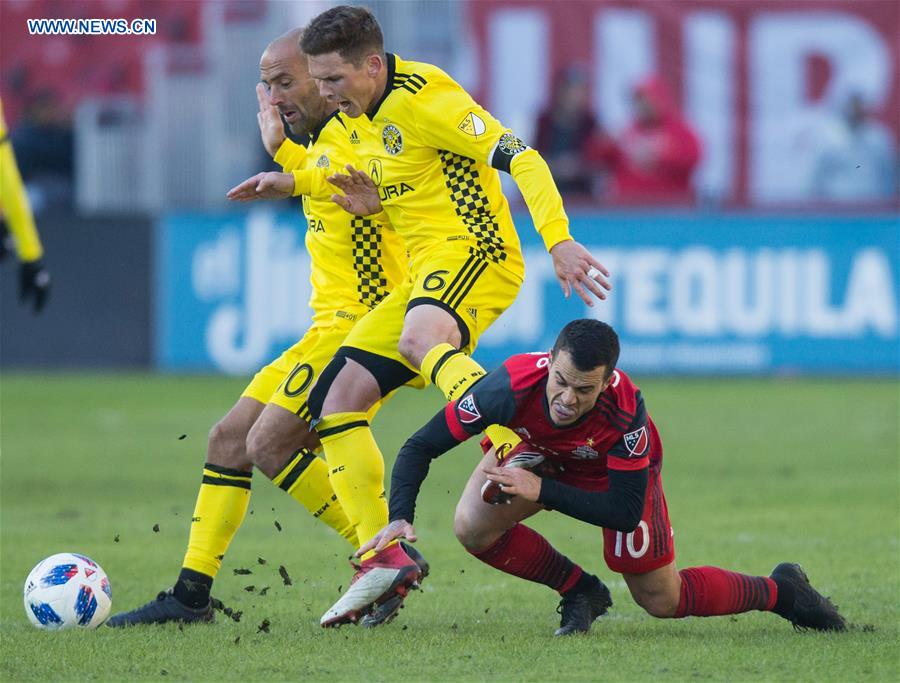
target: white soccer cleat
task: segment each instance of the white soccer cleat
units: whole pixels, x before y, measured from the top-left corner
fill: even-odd
[[[339,626],[346,623],[356,623],[376,605],[398,595],[405,596],[410,589],[417,588],[422,575],[420,567],[403,549],[399,544],[395,543],[356,566],[357,570],[348,589],[334,605],[321,616],[320,625],[325,628]]]

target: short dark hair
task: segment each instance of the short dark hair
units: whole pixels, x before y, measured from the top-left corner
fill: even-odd
[[[367,55],[375,53],[384,55],[384,44],[382,31],[372,12],[364,7],[340,5],[323,12],[313,19],[306,29],[300,43],[301,49],[305,54],[314,56],[336,52],[345,60],[358,66]]]
[[[618,335],[610,325],[596,319],[578,319],[568,323],[559,334],[552,350],[554,359],[560,351],[565,350],[569,353],[576,368],[581,371],[589,371],[601,366],[606,366],[606,379],[616,367],[620,351]]]

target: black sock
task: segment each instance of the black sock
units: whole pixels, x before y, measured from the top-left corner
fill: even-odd
[[[571,593],[586,592],[596,587],[600,580],[596,576],[583,571],[582,574],[569,591],[565,591],[564,595]]]
[[[210,594],[213,578],[209,576],[187,568],[182,568],[173,591],[174,597],[183,604],[192,608],[200,608],[206,606],[210,600]]]

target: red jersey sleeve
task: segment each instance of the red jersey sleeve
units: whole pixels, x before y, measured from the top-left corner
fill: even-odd
[[[611,470],[638,470],[649,466],[653,443],[648,425],[648,416],[641,393],[624,373],[616,371],[617,376],[609,389],[600,396],[600,404],[608,415],[611,422],[622,434],[607,453],[607,467]]]

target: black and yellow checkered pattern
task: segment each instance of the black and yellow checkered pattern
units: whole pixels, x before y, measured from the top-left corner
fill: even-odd
[[[446,183],[457,214],[477,241],[478,247],[469,249],[472,253],[495,263],[500,263],[507,258],[503,240],[499,233],[499,227],[495,217],[490,210],[490,202],[480,182],[474,159],[440,149],[439,154]]]
[[[388,283],[382,264],[382,233],[371,220],[361,217],[355,217],[351,222],[353,249],[352,247],[354,269],[357,275],[357,288],[359,301],[370,308],[374,308],[387,294]]]

